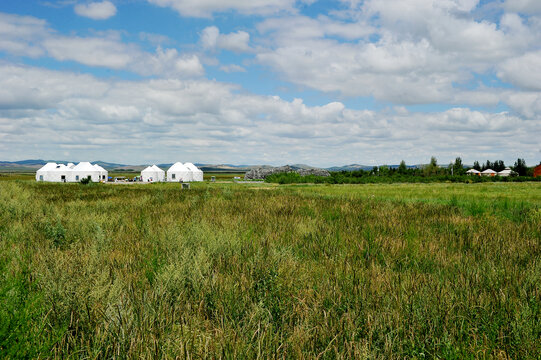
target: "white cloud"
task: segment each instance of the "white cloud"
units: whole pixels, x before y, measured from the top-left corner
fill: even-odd
[[[146,41],[155,46],[161,46],[165,44],[169,44],[173,42],[170,38],[164,35],[152,33],[144,32],[140,32],[139,34],[139,38],[144,41]]]
[[[426,41],[414,42],[398,42],[383,40],[376,44],[343,44],[330,40],[307,40],[294,44],[290,44],[258,54],[256,58],[260,63],[267,65],[283,75],[288,81],[307,86],[311,88],[331,93],[338,92],[348,96],[374,96],[378,99],[400,103],[421,103],[442,101],[450,97],[451,84],[455,81],[460,81],[464,75],[455,64],[449,64],[448,68],[439,71],[437,67],[441,58]]]
[[[509,59],[500,64],[498,74],[500,78],[521,88],[529,90],[541,90],[541,51],[527,53],[521,56]]]
[[[40,56],[45,52],[39,43],[42,39],[51,35],[51,31],[48,27],[46,21],[28,16],[22,16],[0,13],[0,50],[19,56],[25,56],[36,57]]]
[[[527,14],[541,14],[541,2],[537,0],[505,0],[504,7],[507,11],[516,12]]]
[[[114,80],[102,81],[89,76],[29,67],[0,64],[0,129],[2,136],[0,152],[9,151],[9,156],[19,158],[28,157],[38,151],[46,158],[65,157],[60,149],[69,149],[72,160],[106,158],[113,161],[141,163],[150,155],[163,162],[184,159],[201,162],[268,162],[274,164],[305,162],[320,166],[363,161],[381,163],[398,162],[403,158],[407,161],[427,161],[433,154],[443,163],[459,155],[467,161],[502,158],[510,161],[520,156],[531,162],[536,158],[539,146],[531,142],[531,135],[539,131],[539,121],[529,121],[505,112],[493,113],[477,111],[462,107],[438,113],[423,113],[404,111],[393,112],[349,109],[338,101],[319,106],[308,106],[300,99],[288,101],[276,96],[262,96],[238,92],[238,87],[213,81],[168,79],[129,81]],[[179,150],[178,142],[186,145]],[[156,145],[160,149],[159,154],[155,152]]]
[[[74,10],[77,15],[89,18],[96,20],[104,20],[116,15],[117,9],[114,4],[109,1],[103,1],[101,2],[91,2],[87,4],[79,4],[75,5]]]
[[[235,64],[231,64],[229,65],[224,65],[220,67],[220,70],[226,72],[226,73],[241,72],[246,72],[246,69],[243,67]]]
[[[244,14],[271,15],[283,11],[295,11],[294,6],[297,0],[253,0],[249,1],[241,0],[146,0],[150,3],[163,7],[170,7],[177,11],[181,16],[202,17],[211,17],[213,13],[224,12],[232,10]]]
[[[301,39],[320,38],[334,36],[349,40],[358,39],[374,33],[375,29],[364,21],[346,22],[334,20],[326,16],[320,16],[316,19],[305,16],[287,16],[267,19],[258,25],[258,30],[263,33],[273,32],[279,30],[285,30],[279,32],[278,36],[285,36],[287,31],[288,39]]]
[[[541,92],[512,92],[507,95],[506,102],[513,109],[519,113],[527,119],[531,119],[539,122],[541,119]],[[538,127],[537,132],[541,131]]]
[[[454,104],[459,98],[467,104],[494,103],[495,96],[491,94],[483,97],[478,94],[471,100],[461,94],[458,85],[467,83],[478,74],[490,74],[498,67],[530,48],[537,46],[539,35],[532,26],[515,14],[502,14],[499,24],[487,20],[477,21],[470,12],[479,6],[478,0],[414,0],[410,1],[392,0],[369,0],[362,2],[350,2],[352,9],[345,15],[341,12],[339,20],[323,16],[312,18],[301,16],[268,19],[257,25],[263,39],[253,39],[258,44],[256,60],[281,75],[282,79],[308,88],[333,94],[337,93],[347,96],[372,96],[379,100],[388,101],[399,104],[418,104],[444,102]],[[507,67],[503,66],[499,68],[503,78],[508,79],[503,74]],[[530,83],[537,81],[534,76]]]
[[[194,54],[179,54],[176,49],[164,49],[158,47],[155,54],[143,53],[139,53],[137,57],[134,57],[131,66],[132,70],[143,75],[162,74],[160,75],[187,77],[198,77],[204,75],[204,69],[198,56]]]
[[[211,26],[204,29],[202,32],[200,41],[205,49],[223,49],[239,53],[251,51],[249,44],[250,36],[246,31],[239,31],[228,34],[221,34],[218,28],[214,26]]]
[[[62,37],[57,36],[44,40],[43,46],[51,57],[61,61],[67,61],[65,60],[75,61],[88,66],[99,66],[120,69],[126,68],[133,58],[134,54],[138,52],[137,47],[122,44],[115,40],[100,38]]]
[[[195,54],[190,56],[186,56],[178,58],[175,62],[175,68],[178,73],[188,77],[191,76],[199,76],[204,74],[204,69],[199,59]]]
[[[146,76],[155,75],[189,77],[196,77],[204,75],[204,68],[196,54],[183,54],[172,48],[163,48],[159,45],[154,53],[144,51],[136,44],[123,42],[119,34],[115,32],[107,32],[91,37],[69,36],[57,35],[44,21],[31,17],[21,17],[13,15],[0,14],[0,49],[14,55],[33,56],[48,56],[59,61],[73,61],[88,66],[132,71],[138,74]]]

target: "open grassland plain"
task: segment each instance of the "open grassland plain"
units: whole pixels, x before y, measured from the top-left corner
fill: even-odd
[[[512,359],[540,358],[541,350],[541,183],[343,185],[193,184],[191,190],[180,190],[179,183],[124,186],[37,183],[29,180],[0,181],[0,357],[5,358],[283,358],[358,359],[369,358],[487,358]]]

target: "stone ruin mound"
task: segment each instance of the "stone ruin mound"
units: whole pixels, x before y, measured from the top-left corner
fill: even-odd
[[[244,179],[247,180],[264,180],[268,176],[273,174],[282,173],[286,173],[295,172],[302,176],[310,175],[323,176],[330,176],[330,174],[327,170],[315,168],[308,169],[302,168],[297,168],[287,165],[285,166],[269,168],[265,168],[261,167],[252,169],[245,174]]]

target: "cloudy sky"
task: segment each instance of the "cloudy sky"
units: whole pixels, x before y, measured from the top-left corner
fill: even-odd
[[[137,164],[187,161],[203,163],[268,164],[307,163],[318,167],[354,163],[370,164],[425,163],[434,155],[442,165],[460,155],[466,163],[500,159],[512,165],[519,156],[532,166],[541,159],[541,0],[109,0],[96,2],[83,0],[1,0],[0,5],[0,160],[42,159],[97,160]]]

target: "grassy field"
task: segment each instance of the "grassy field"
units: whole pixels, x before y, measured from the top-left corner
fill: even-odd
[[[338,185],[298,185],[211,183],[192,184],[192,190],[180,190],[179,184],[111,185],[52,184],[13,179],[0,182],[0,357],[5,358],[291,358],[347,359],[354,358],[439,358],[454,359],[477,358],[521,359],[541,357],[541,183]]]

